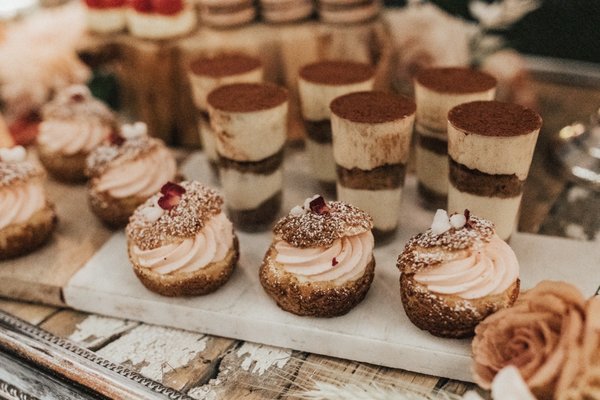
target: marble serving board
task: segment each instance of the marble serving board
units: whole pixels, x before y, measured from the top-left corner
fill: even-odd
[[[168,298],[157,295],[144,288],[134,275],[126,254],[126,243],[124,233],[116,233],[71,280],[64,290],[66,304],[79,310],[162,325],[348,359],[466,381],[470,381],[470,341],[436,338],[412,325],[404,313],[399,294],[399,273],[395,265],[397,257],[409,237],[425,229],[430,225],[433,212],[425,210],[419,204],[414,176],[409,176],[406,182],[401,215],[401,226],[394,241],[374,250],[377,264],[374,282],[365,300],[347,315],[329,319],[300,317],[281,311],[263,290],[258,280],[258,268],[271,240],[271,232],[250,234],[238,232],[241,245],[241,258],[237,269],[229,282],[213,294],[194,298]],[[600,254],[600,245],[529,234],[515,233],[511,243],[521,263],[522,287],[526,289],[545,279],[564,280],[576,284],[587,295],[594,294],[600,284],[600,276],[597,271]],[[308,164],[304,152],[294,151],[286,156],[285,173],[284,211],[318,191],[318,187],[308,177]],[[183,168],[184,175],[216,186],[203,155],[199,153],[190,157]]]

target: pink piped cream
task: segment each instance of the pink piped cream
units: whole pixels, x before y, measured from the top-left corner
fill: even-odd
[[[28,221],[36,212],[44,208],[46,202],[44,189],[42,185],[41,179],[34,179],[32,181],[2,188],[0,191],[0,230],[10,225],[24,223]]]
[[[143,157],[129,160],[109,166],[95,181],[95,189],[100,192],[106,192],[111,196],[115,198],[124,198],[133,196],[146,198],[157,192],[164,183],[175,178],[177,170],[175,160],[167,148],[163,146],[158,146]]]
[[[519,276],[519,264],[514,253],[505,241],[494,235],[489,241],[480,248],[465,250],[460,257],[438,264],[415,274],[414,278],[417,282],[426,286],[431,292],[447,295],[454,295],[466,299],[476,299],[502,293],[515,283]]]
[[[356,279],[363,274],[372,257],[372,252],[374,245],[374,239],[370,230],[356,235],[343,237],[334,241],[332,245],[328,247],[302,248],[293,246],[282,240],[276,242],[274,246],[277,252],[275,260],[286,271],[295,275],[300,282],[314,282],[333,281],[337,284],[342,284]]]
[[[136,245],[132,247],[131,254],[133,261],[142,267],[151,269],[155,272],[162,274],[189,272],[195,272],[213,263],[224,260],[233,245],[234,236],[232,224],[222,212],[208,220],[205,227],[192,238],[179,239],[171,243],[151,249],[143,250]]]

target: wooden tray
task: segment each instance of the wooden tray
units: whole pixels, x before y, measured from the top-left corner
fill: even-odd
[[[405,186],[400,229],[394,241],[375,250],[377,264],[375,280],[365,300],[347,315],[330,319],[298,317],[280,310],[264,292],[258,281],[258,268],[271,239],[270,232],[255,234],[239,233],[242,255],[238,268],[229,282],[215,294],[194,298],[165,298],[146,290],[136,278],[127,258],[124,233],[116,233],[104,246],[71,280],[64,291],[67,304],[79,310],[180,328],[211,334],[372,363],[470,382],[470,340],[438,339],[412,325],[404,313],[399,294],[399,273],[395,266],[396,259],[408,237],[429,227],[433,213],[420,208],[416,194],[414,177],[409,176]],[[600,247],[594,244],[528,234],[514,234],[511,244],[521,263],[522,286],[529,289],[542,279],[564,280],[576,284],[587,295],[593,294],[600,284],[596,264],[600,257]],[[308,177],[306,155],[300,151],[287,155],[285,171],[284,211],[318,191],[316,187]],[[195,154],[185,163],[184,172],[187,176],[215,185],[202,154]]]

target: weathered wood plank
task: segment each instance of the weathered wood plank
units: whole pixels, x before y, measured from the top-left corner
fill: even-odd
[[[456,381],[447,381],[454,383],[447,387],[438,385],[439,378],[397,369],[392,369],[369,364],[316,355],[308,355],[301,364],[298,372],[284,398],[289,399],[304,398],[310,393],[319,393],[326,398],[328,389],[336,390],[338,388],[342,399],[345,388],[351,388],[351,390],[363,390],[367,393],[375,387],[383,392],[390,393],[399,393],[403,388],[417,390],[421,393],[430,393],[437,389],[445,390],[451,393],[464,392],[464,387]]]
[[[277,398],[289,387],[305,355],[291,350],[244,342],[231,349],[222,359],[217,374],[205,385],[197,386],[188,391],[188,395],[195,398],[211,400],[222,399],[236,399],[241,398],[249,400],[254,399]]]
[[[51,315],[59,310],[55,307],[39,305],[8,300],[0,299],[0,310],[7,312],[30,323],[30,324],[37,325]]]
[[[116,363],[120,363],[148,377],[176,390],[186,390],[190,387],[206,382],[213,374],[220,357],[235,342],[232,340],[208,336],[180,330],[148,325],[139,325],[116,340],[98,350],[98,354]]]
[[[129,331],[140,324],[137,322],[87,314],[70,310],[62,310],[45,321],[40,327],[56,335],[67,338],[75,342],[84,347],[94,350],[98,349],[128,331]]]

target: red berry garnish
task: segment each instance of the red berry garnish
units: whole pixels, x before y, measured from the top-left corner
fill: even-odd
[[[101,0],[102,3],[105,8],[115,8],[124,6],[127,2],[127,0]]]
[[[160,192],[164,195],[172,195],[179,196],[183,195],[186,191],[184,187],[175,183],[169,181],[161,187]]]
[[[152,12],[152,5],[151,0],[131,0],[131,5],[136,11],[141,12],[149,13]]]
[[[339,262],[337,261],[336,257],[333,257],[332,260],[332,266],[336,266]]]
[[[121,146],[125,141],[125,138],[124,138],[117,132],[113,130],[109,136],[109,142],[113,145],[117,146]]]
[[[470,210],[466,209],[464,211],[465,220],[466,218],[465,226],[469,228],[473,228],[473,221],[470,220],[470,214],[471,216]]]
[[[152,6],[153,11],[160,14],[167,15],[173,15],[179,13],[184,7],[183,0],[151,0]]]
[[[84,0],[85,4],[90,8],[102,8],[102,0]]]
[[[326,214],[330,212],[330,207],[326,204],[325,200],[322,196],[318,196],[318,197],[309,202],[310,209],[311,211],[316,213],[320,215]]]
[[[85,100],[85,96],[81,93],[73,93],[70,98],[71,102],[77,103],[81,102]]]
[[[180,203],[181,197],[176,195],[166,194],[161,197],[160,197],[158,201],[158,205],[163,209],[168,211],[175,207]]]

